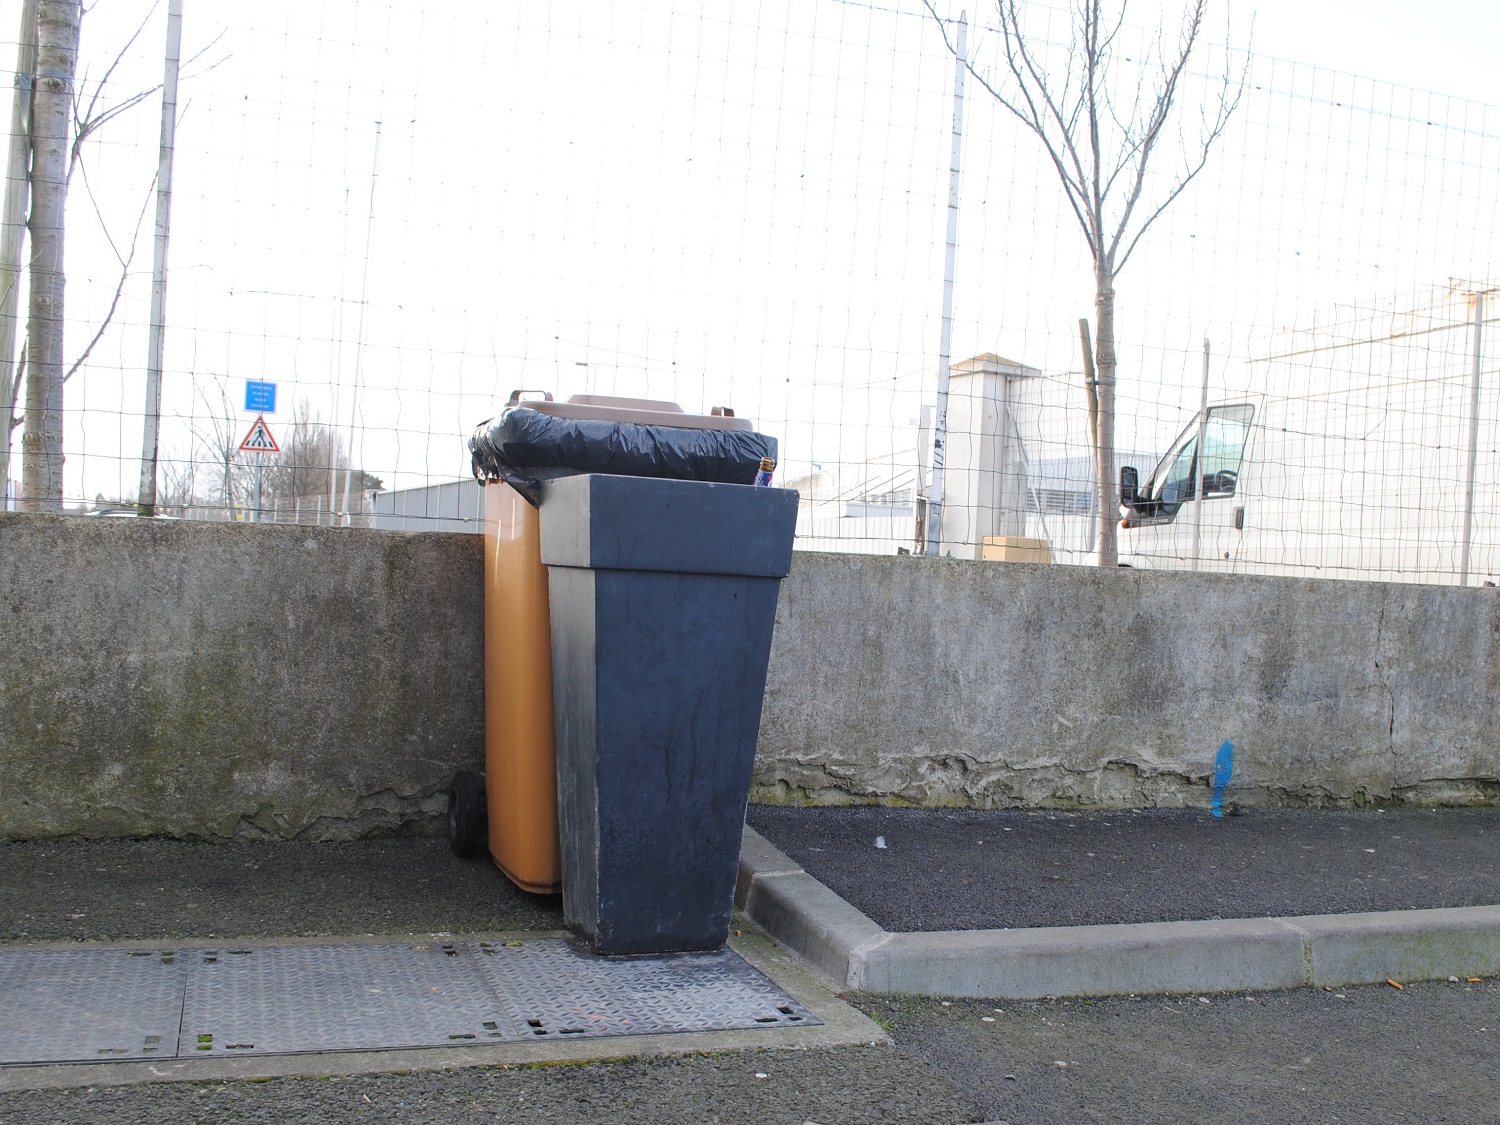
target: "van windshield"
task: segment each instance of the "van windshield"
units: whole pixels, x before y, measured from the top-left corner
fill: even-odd
[[[1142,499],[1156,502],[1162,515],[1173,515],[1182,504],[1195,498],[1196,488],[1201,480],[1204,500],[1233,496],[1237,490],[1238,476],[1254,410],[1249,403],[1211,407],[1204,425],[1204,456],[1200,460],[1198,448],[1198,422],[1196,418],[1186,427],[1152,474],[1141,494]]]

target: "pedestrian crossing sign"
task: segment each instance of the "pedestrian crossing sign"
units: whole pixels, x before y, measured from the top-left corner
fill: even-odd
[[[263,453],[280,453],[280,448],[262,414],[258,416],[239,447],[240,451]]]

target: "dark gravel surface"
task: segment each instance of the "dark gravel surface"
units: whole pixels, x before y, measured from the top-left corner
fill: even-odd
[[[350,935],[563,928],[560,896],[534,896],[516,889],[487,859],[458,860],[442,840],[392,839],[349,843],[188,843],[162,840],[0,844],[0,941],[25,941]]]
[[[472,1068],[458,1071],[0,1094],[0,1125],[315,1122],[509,1123],[537,1125],[654,1125],[697,1122],[761,1125],[1006,1122],[1019,1125],[1098,1121],[1141,1123],[1382,1122],[1467,1123],[1500,1121],[1500,1084],[1494,1079],[1495,1039],[1500,1036],[1500,987],[1487,982],[1412,984],[1403,993],[1383,985],[1332,992],[1305,990],[1275,994],[1022,1003],[863,996],[858,1004],[893,1032],[894,1047],[827,1051],[746,1052],[705,1057],[522,1068]]]
[[[898,1055],[924,1061],[965,1097],[974,1120],[1022,1123],[1071,1122],[1191,1123],[1352,1122],[1494,1123],[1500,1120],[1500,1084],[1493,1075],[1500,1033],[1500,988],[1494,982],[1408,984],[1404,992],[1384,985],[1335,991],[1305,990],[1269,994],[1040,1003],[954,1001],[948,1008],[931,999],[867,998],[860,1006],[893,1028]]]
[[[472,1068],[459,1071],[213,1084],[182,1084],[0,1095],[0,1124],[156,1125],[160,1123],[393,1122],[457,1125],[480,1122],[525,1125],[673,1125],[696,1122],[777,1125],[907,1122],[939,1125],[976,1120],[969,1098],[962,1098],[918,1056],[879,1047],[838,1051],[756,1052],[580,1065],[519,1068]]]
[[[749,823],[814,876],[888,930],[903,931],[1047,926],[1295,915],[1500,904],[1500,809],[1388,810],[1250,810],[1220,819],[1194,809],[1092,812],[900,809],[869,807],[802,809],[753,806]]]
[[[1488,981],[1269,994],[1032,1003],[855,997],[857,1004],[893,1031],[894,1047],[759,1052],[569,1065],[219,1083],[183,1083],[0,1094],[0,1125],[144,1125],[150,1123],[390,1122],[603,1125],[718,1123],[773,1125],[1007,1121],[1014,1125],[1084,1121],[1175,1122],[1500,1122],[1500,1084],[1494,1080],[1495,1038],[1500,1035],[1500,988]],[[558,925],[554,902],[519,896],[488,864],[454,861],[439,841],[386,841],[345,845],[120,843],[8,846],[0,850],[0,915],[7,939],[96,938],[388,933]]]

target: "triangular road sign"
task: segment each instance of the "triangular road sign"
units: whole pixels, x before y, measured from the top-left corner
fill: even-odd
[[[259,415],[239,447],[240,451],[264,453],[279,453],[280,449],[263,416]]]

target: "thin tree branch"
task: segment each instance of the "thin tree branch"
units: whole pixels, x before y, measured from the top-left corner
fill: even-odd
[[[1060,154],[1054,147],[1032,104],[1030,116],[1004,95],[965,57],[957,51],[948,34],[946,24],[933,7],[932,0],[923,0],[939,29],[950,55],[960,62],[968,73],[998,102],[1037,136],[1051,160],[1064,188],[1065,196],[1091,247],[1093,246],[1093,235],[1081,206],[1082,187],[1073,184]]]
[[[68,369],[63,378],[64,385],[87,359],[111,323],[119,304],[137,248],[146,210],[155,188],[157,178],[153,175],[151,189],[146,194],[137,222],[128,257],[123,262],[119,281],[106,316],[84,351]]]
[[[226,35],[227,28],[221,28],[218,34],[204,46],[182,62],[181,66],[184,71],[205,54]],[[206,73],[216,68],[231,57],[231,55],[225,55],[221,59],[193,75],[183,74],[182,81]]]
[[[28,341],[23,338],[15,375],[14,389],[18,392],[25,374],[27,363]],[[24,415],[12,415],[9,424],[9,428],[12,432],[24,424]],[[19,401],[19,394],[13,395],[13,401]]]
[[[152,4],[139,24],[126,42],[117,53],[104,74],[95,87],[86,110],[80,115],[78,111],[78,103],[75,96],[75,124],[77,131],[82,132],[86,123],[92,119],[93,113],[104,87],[124,57],[126,53],[143,31],[159,6],[160,0],[153,0]],[[80,88],[87,85],[87,77],[85,72],[84,80],[78,84]]]
[[[1036,123],[1032,126],[1050,147],[1054,147],[1052,141],[1047,137],[1042,116],[1037,111],[1030,91],[1016,61],[1018,57],[1047,107],[1051,119],[1055,121],[1062,133],[1063,147],[1071,159],[1080,194],[1086,195],[1087,176],[1067,124],[1068,117],[1059,108],[1047,86],[1046,76],[1027,49],[1020,27],[1019,15],[1014,0],[1000,0],[999,9],[1008,65],[1032,111]]]
[[[1085,94],[1089,126],[1089,139],[1093,170],[1092,185],[1093,191],[1091,216],[1094,223],[1095,237],[1093,245],[1096,266],[1112,268],[1112,256],[1104,247],[1105,234],[1103,212],[1104,197],[1101,179],[1101,154],[1098,112],[1098,95],[1101,65],[1103,61],[1098,49],[1097,38],[1100,0],[1089,0],[1084,28],[1086,72]]]
[[[1200,143],[1198,158],[1195,164],[1189,168],[1163,202],[1141,224],[1118,260],[1120,267],[1127,260],[1146,231],[1205,167],[1211,147],[1223,133],[1242,99],[1247,83],[1251,55],[1247,46],[1244,63],[1237,78],[1233,72],[1232,63],[1226,58],[1225,70],[1214,119]]]
[[[1109,256],[1112,261],[1127,230],[1131,216],[1144,189],[1146,171],[1152,153],[1172,108],[1179,80],[1198,37],[1206,0],[1196,0],[1187,25],[1179,55],[1164,77],[1164,83],[1158,94],[1146,133],[1141,142],[1135,177],[1127,196],[1120,219],[1109,246]],[[1141,228],[1132,244],[1139,239],[1140,233],[1166,208],[1164,203]],[[1185,179],[1172,191],[1167,203],[1176,197],[1187,184]],[[1205,145],[1202,159],[1188,178],[1196,175],[1206,161],[1207,149]]]
[[[114,315],[130,272],[122,270],[110,307],[104,320],[92,339],[79,357],[63,376],[64,385],[86,360],[108,327]]]
[[[1206,166],[1210,148],[1227,126],[1229,117],[1237,107],[1242,96],[1244,87],[1242,82],[1231,102],[1225,103],[1208,135],[1203,141],[1198,161],[1182,178],[1166,198],[1139,227],[1137,231],[1118,260],[1117,268],[1123,266],[1146,231]]]

